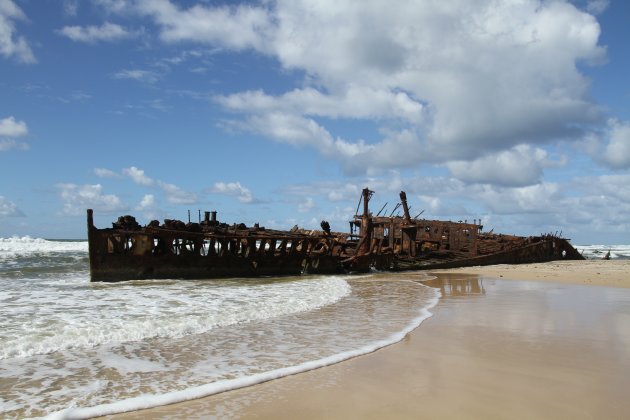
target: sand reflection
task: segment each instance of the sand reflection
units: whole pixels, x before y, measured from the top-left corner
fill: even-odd
[[[442,295],[442,299],[456,298],[466,296],[476,296],[485,295],[486,292],[484,286],[483,280],[477,275],[467,275],[441,274],[436,278],[424,281],[421,282],[428,286],[439,289]]]
[[[408,419],[423,418],[508,418],[512,419],[555,418],[589,419],[596,418],[628,418],[630,403],[627,394],[630,387],[630,289],[622,289],[537,282],[509,281],[459,273],[422,281],[425,285],[439,289],[443,295],[440,301],[431,311],[435,314],[399,344],[340,364],[245,389],[150,412],[150,416],[166,418],[185,417],[203,418],[212,413],[245,419],[394,418]],[[423,273],[406,274],[411,280],[420,281]],[[148,413],[139,412],[131,415],[140,416]]]

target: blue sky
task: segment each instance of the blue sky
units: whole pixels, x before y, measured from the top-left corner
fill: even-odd
[[[197,217],[199,210],[218,210],[220,220],[290,229],[294,224],[315,229],[324,218],[337,230],[346,231],[364,186],[376,191],[372,207],[376,212],[387,202],[391,211],[401,190],[406,190],[414,215],[424,210],[423,217],[458,220],[481,219],[487,230],[526,235],[560,231],[577,244],[630,242],[630,61],[630,4],[625,1],[452,0],[400,1],[395,8],[387,1],[249,1],[245,2],[149,0],[0,0],[0,237],[86,238],[85,210],[93,207],[97,226],[106,227],[121,214],[134,214],[143,225],[152,219]]]

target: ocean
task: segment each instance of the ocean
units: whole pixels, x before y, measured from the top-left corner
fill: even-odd
[[[84,418],[173,403],[242,387],[331,364],[373,351],[399,341],[430,315],[429,311],[438,301],[441,292],[418,282],[424,276],[418,273],[386,274],[377,273],[360,276],[320,276],[192,281],[133,281],[109,284],[89,282],[87,241],[65,241],[14,237],[0,239],[0,418],[48,417],[53,418]]]
[[[610,251],[610,259],[630,259],[630,245],[575,245],[574,247],[587,259],[602,259]]]

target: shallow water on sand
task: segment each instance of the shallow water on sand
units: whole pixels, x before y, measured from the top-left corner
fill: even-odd
[[[240,418],[245,419],[395,418],[554,419],[627,418],[630,408],[627,392],[630,387],[630,289],[496,279],[479,275],[441,274],[439,279],[424,282],[442,292],[439,303],[431,310],[434,315],[399,343],[368,355],[326,368],[236,391],[158,409],[124,414],[123,419],[161,418],[170,419]]]
[[[436,303],[438,292],[419,283],[419,275],[386,275],[273,278],[252,280],[238,279],[203,281],[138,281],[113,284],[89,283],[85,244],[22,239],[14,244],[3,243],[0,257],[0,418],[40,416],[78,407],[97,407],[90,410],[77,409],[64,414],[80,416],[104,414],[198,397],[318,367],[371,351],[399,340],[430,314],[425,310]]]

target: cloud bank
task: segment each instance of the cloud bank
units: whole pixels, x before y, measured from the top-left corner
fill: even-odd
[[[589,81],[579,70],[579,65],[602,62],[606,49],[598,44],[600,28],[594,16],[565,1],[526,0],[518,2],[475,1],[425,1],[421,7],[414,1],[400,1],[394,8],[381,1],[345,2],[317,2],[305,0],[282,0],[234,6],[194,6],[187,9],[167,0],[130,2],[125,8],[111,6],[112,11],[140,14],[153,20],[162,41],[168,43],[199,43],[235,51],[252,50],[277,60],[284,69],[304,72],[306,85],[278,95],[256,90],[215,96],[216,103],[241,116],[227,123],[232,127],[257,133],[275,141],[314,148],[325,157],[337,160],[348,173],[369,173],[427,163],[450,163],[447,167],[460,177],[465,168],[459,161],[473,161],[472,166],[504,161],[515,154],[525,157],[523,170],[530,175],[509,182],[519,185],[538,180],[541,168],[540,146],[561,140],[576,140],[586,135],[582,127],[601,120],[601,110],[589,98]],[[381,128],[381,139],[343,138],[334,134],[323,120],[377,121]],[[604,11],[607,2],[589,2],[588,11]],[[492,180],[478,174],[470,179]]]

